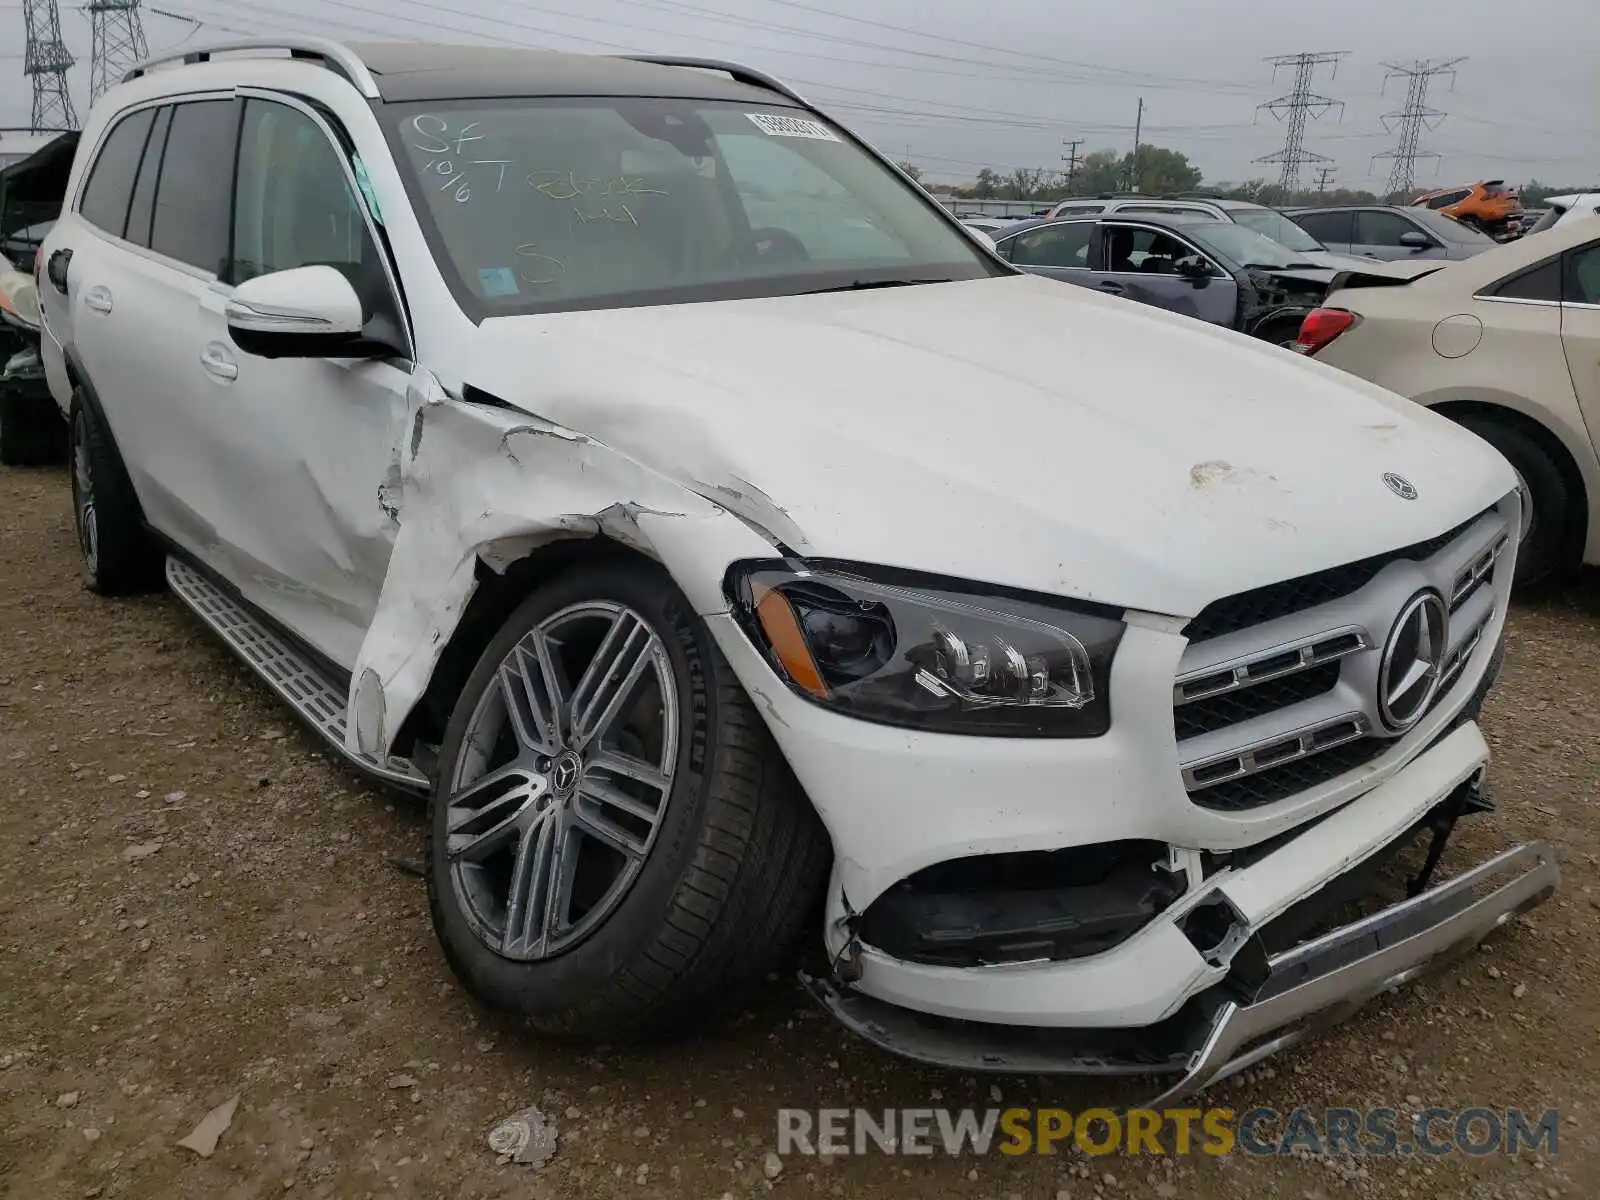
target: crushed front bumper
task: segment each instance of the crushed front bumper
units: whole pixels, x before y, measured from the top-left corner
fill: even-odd
[[[1517,847],[1413,897],[1266,960],[1264,976],[1250,983],[1237,971],[1155,1027],[1114,1031],[1029,1028],[933,1017],[839,988],[829,981],[807,977],[807,987],[836,1018],[865,1039],[901,1056],[960,1071],[1017,1074],[1172,1074],[1176,1079],[1151,1102],[1155,1106],[1195,1093],[1347,1017],[1376,996],[1475,946],[1488,934],[1552,895],[1560,878],[1549,846],[1535,841]]]

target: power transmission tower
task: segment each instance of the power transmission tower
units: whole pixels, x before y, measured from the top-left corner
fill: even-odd
[[[70,130],[77,127],[77,117],[72,103],[67,74],[75,62],[62,38],[57,0],[24,0],[26,43],[24,58],[24,73],[32,82],[31,126],[36,131]]]
[[[1384,115],[1381,119],[1387,132],[1399,132],[1395,149],[1374,155],[1374,159],[1391,159],[1392,165],[1385,194],[1389,198],[1408,196],[1414,187],[1416,162],[1420,158],[1440,159],[1438,153],[1419,151],[1421,131],[1434,129],[1446,114],[1427,105],[1427,98],[1432,80],[1437,76],[1450,75],[1453,83],[1456,65],[1465,60],[1463,56],[1448,60],[1420,60],[1403,64],[1383,63],[1388,72],[1384,86],[1393,78],[1406,78],[1409,84],[1404,110]]]
[[[1319,196],[1326,194],[1328,186],[1335,172],[1335,168],[1329,166],[1319,167],[1316,189]]]
[[[1350,52],[1305,52],[1266,59],[1274,68],[1274,80],[1282,67],[1294,67],[1294,84],[1289,94],[1261,104],[1257,110],[1270,112],[1287,126],[1284,148],[1253,161],[1281,165],[1279,188],[1286,196],[1298,188],[1301,166],[1310,163],[1324,163],[1332,161],[1325,156],[1307,151],[1304,147],[1305,130],[1308,118],[1320,116],[1333,109],[1343,110],[1343,102],[1312,92],[1311,87],[1316,68],[1324,64],[1333,64],[1335,75],[1338,61]]]
[[[90,16],[92,45],[90,94],[91,102],[119,80],[133,66],[149,56],[139,8],[139,0],[90,0],[84,7]]]
[[[1083,143],[1083,139],[1076,139],[1064,140],[1062,144],[1068,148],[1068,153],[1062,156],[1062,160],[1067,164],[1066,177],[1066,186],[1069,193],[1073,187],[1080,162],[1078,149]]]

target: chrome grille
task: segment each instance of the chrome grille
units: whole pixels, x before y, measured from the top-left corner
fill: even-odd
[[[1341,599],[1362,589],[1386,567],[1396,561],[1427,561],[1482,519],[1481,515],[1427,541],[1315,573],[1268,585],[1213,602],[1186,625],[1185,632],[1191,643],[1206,641]]]
[[[1377,701],[1385,644],[1398,617],[1419,592],[1435,591],[1449,610],[1448,632],[1437,662],[1438,683],[1429,709],[1463,700],[1453,692],[1495,619],[1498,572],[1514,569],[1515,495],[1461,525],[1416,545],[1215,602],[1189,625],[1193,632],[1173,687],[1174,724],[1182,782],[1193,804],[1217,811],[1240,812],[1283,801],[1325,786],[1403,744],[1415,724],[1399,730],[1386,726]]]

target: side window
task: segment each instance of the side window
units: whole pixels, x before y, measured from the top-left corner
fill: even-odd
[[[176,105],[171,118],[154,205],[150,249],[210,273],[222,275],[228,250],[228,203],[237,142],[238,104],[231,99],[187,102]]]
[[[1046,227],[1020,234],[1010,242],[1010,260],[1020,266],[1044,266],[1070,268],[1088,268],[1088,251],[1094,227],[1093,222],[1081,221]]]
[[[171,106],[164,106],[159,110],[149,136],[130,204],[125,240],[145,247],[149,247],[155,196],[164,148],[173,110]]]
[[[80,215],[92,225],[119,238],[124,235],[135,180],[155,113],[154,109],[144,109],[121,119],[112,130],[90,172],[79,206]]]
[[[1110,227],[1107,238],[1107,270],[1116,273],[1176,274],[1176,261],[1199,253],[1172,235],[1146,228]]]
[[[363,263],[381,268],[357,199],[348,182],[342,155],[312,118],[287,105],[253,99],[245,102],[233,224],[233,252],[229,281],[238,284],[263,274],[312,265],[329,265],[341,270],[360,291],[363,284]]]
[[[1328,212],[1295,214],[1291,218],[1313,237],[1325,244],[1347,244],[1353,242],[1354,213]]]
[[[1600,305],[1600,242],[1575,249],[1566,255],[1565,277],[1563,299],[1570,303]]]
[[[232,256],[223,278],[235,285],[264,274],[311,266],[331,266],[347,278],[361,300],[371,336],[394,348],[406,344],[403,323],[382,259],[365,218],[363,204],[350,183],[344,152],[309,115],[289,105],[251,98],[244,105],[232,225]]]
[[[1415,231],[1415,227],[1408,221],[1394,213],[1379,211],[1363,211],[1357,214],[1355,239],[1356,244],[1389,247],[1399,247],[1403,245],[1401,238],[1404,234]]]
[[[1561,276],[1560,261],[1556,259],[1523,271],[1490,288],[1487,293],[1496,297],[1544,301],[1555,303],[1561,300]]]
[[[1435,210],[1442,209],[1458,203],[1467,198],[1471,193],[1467,190],[1459,190],[1442,194],[1429,199],[1426,203],[1426,207]]]
[[[1095,215],[1104,211],[1104,205],[1097,204],[1077,205],[1063,206],[1050,215],[1057,217]]]

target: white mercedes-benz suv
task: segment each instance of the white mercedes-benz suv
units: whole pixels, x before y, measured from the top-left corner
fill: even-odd
[[[729,63],[296,40],[193,48],[138,68],[97,102],[39,268],[51,389],[70,420],[75,508],[89,587],[109,595],[165,582],[331,744],[368,775],[430,796],[429,888],[434,926],[451,965],[471,992],[552,1031],[611,1038],[680,1029],[727,1008],[808,929],[824,950],[806,985],[844,1023],[893,1052],[971,1070],[1163,1073],[1171,1096],[1203,1086],[1483,937],[1557,886],[1549,849],[1530,843],[1440,882],[1432,868],[1456,819],[1488,805],[1478,709],[1497,668],[1519,523],[1515,475],[1501,455],[1451,421],[1325,366],[1213,327],[1021,273],[989,252],[887,160],[776,81]],[[1434,840],[1406,895],[1384,898],[1372,869],[1422,834]],[[1330,916],[1350,892],[1374,900],[1366,914]]]

